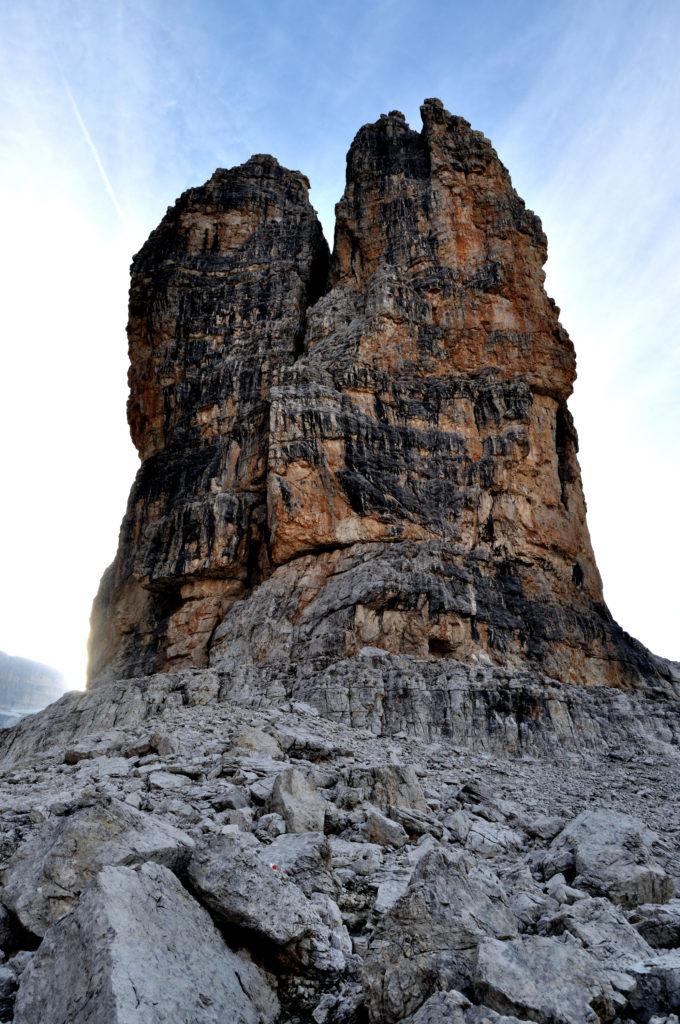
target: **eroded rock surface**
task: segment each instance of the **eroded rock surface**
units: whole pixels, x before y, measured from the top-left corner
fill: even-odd
[[[98,801],[48,822],[18,849],[5,872],[3,898],[5,905],[13,911],[27,930],[40,936],[74,906],[86,885],[103,865],[130,865],[153,861],[180,870],[187,861],[195,842],[187,835],[157,817],[145,814],[114,799],[106,802]]]
[[[127,993],[130,976],[145,1008],[156,998],[178,999],[174,1020],[271,1019],[248,1016],[255,993],[264,991],[281,1006],[278,1024],[353,1024],[411,1019],[476,1024],[578,1020],[639,1024],[675,1013],[680,968],[662,944],[676,942],[677,900],[622,908],[618,883],[633,876],[640,897],[638,866],[665,880],[655,897],[678,896],[680,879],[680,763],[675,746],[641,733],[636,742],[569,749],[546,739],[518,753],[513,731],[498,723],[495,732],[471,729],[466,739],[382,735],[321,717],[310,705],[283,697],[261,705],[220,697],[219,678],[207,669],[98,686],[86,694],[72,695],[0,736],[0,900],[9,908],[0,918],[0,1005],[9,1021],[16,997],[18,1020],[76,1024],[113,1017],[106,992]],[[304,780],[303,798],[311,796],[317,828],[302,833],[276,809],[292,778]],[[183,922],[186,905],[204,922],[212,917],[219,942],[196,946],[203,968],[185,950]],[[147,957],[152,969],[142,977],[117,967]],[[232,985],[235,970],[247,988],[245,1003]],[[137,889],[147,870],[155,872],[150,892]],[[489,941],[497,971],[479,956]],[[603,885],[602,864],[617,868],[613,877]],[[211,1006],[196,1001],[209,982]],[[599,866],[596,896],[588,864]],[[587,860],[588,843],[597,840],[597,851]],[[102,889],[102,876],[117,882]],[[222,981],[212,984],[213,965]]]
[[[529,671],[564,682],[673,691],[673,671],[621,631],[607,611],[587,530],[574,427],[567,406],[575,375],[574,349],[543,286],[547,244],[539,219],[524,206],[489,141],[433,99],[424,102],[419,133],[396,110],[360,130],[348,153],[346,189],[338,207],[331,263],[302,175],[260,155],[183,194],[133,262],[129,325],[130,373],[129,422],[142,462],[122,526],[118,554],[103,580],[92,617],[91,674],[94,683],[185,666],[254,666],[253,685],[261,695],[283,675],[324,713],[325,669],[348,661],[360,671],[359,652],[368,648],[411,659],[449,675],[459,664]],[[384,700],[388,667],[379,665],[362,687],[374,709]],[[426,720],[442,725],[453,710],[446,701],[430,700]]]
[[[266,978],[246,956],[234,954],[224,943],[205,910],[193,901],[168,869],[149,863],[137,871],[123,867],[103,869],[85,891],[76,909],[49,930],[42,944],[23,975],[13,1020],[18,1024],[165,1024],[171,1021],[191,1021],[197,1024],[222,1024],[227,1007],[231,1019],[239,1024],[273,1024],[280,1008]]]
[[[182,195],[134,261],[130,309],[130,426],[143,463],[132,491],[115,562],[103,579],[92,616],[91,687],[0,733],[0,1020],[29,1024],[157,1024],[223,1021],[271,1024],[678,1024],[680,928],[680,667],[655,658],[619,629],[607,610],[588,537],[574,431],[566,404],[575,374],[574,350],[542,285],[546,243],[539,220],[524,207],[488,140],[429,99],[418,133],[396,111],[361,129],[351,148],[331,262],[302,176],[261,155]]]
[[[174,665],[206,664],[208,640],[230,604],[245,593],[267,568],[267,452],[271,387],[301,352],[307,307],[319,297],[328,264],[328,249],[307,194],[309,185],[304,175],[284,169],[270,156],[255,156],[238,168],[217,171],[203,187],[187,190],[170,210],[133,261],[128,330],[130,357],[128,415],[132,437],[143,461],[130,495],[116,559],[104,577],[92,613],[91,674],[102,679],[140,674]]]

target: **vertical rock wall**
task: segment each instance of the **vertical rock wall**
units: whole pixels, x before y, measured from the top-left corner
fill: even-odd
[[[320,670],[369,646],[412,659],[533,669],[562,681],[627,687],[657,680],[660,664],[620,630],[607,611],[588,534],[573,423],[567,405],[575,375],[574,349],[543,286],[547,244],[538,218],[525,208],[489,141],[430,99],[422,106],[423,130],[415,133],[396,111],[359,130],[348,155],[346,190],[338,206],[333,257],[326,277],[326,249],[301,176],[281,169],[271,158],[258,157],[182,197],[133,263],[130,328],[131,431],[144,461],[131,496],[116,561],[105,577],[93,613],[92,674],[97,680],[188,664]]]
[[[170,210],[133,261],[128,331],[130,359],[128,415],[132,437],[142,460],[123,521],[116,560],[105,574],[93,608],[90,654],[90,675],[105,678],[142,674],[175,664],[205,665],[208,638],[228,607],[267,571],[266,492],[270,387],[301,353],[307,307],[317,300],[326,278],[329,251],[309,200],[306,177],[284,169],[270,156],[254,156],[244,166],[217,171],[205,186],[187,191]]]

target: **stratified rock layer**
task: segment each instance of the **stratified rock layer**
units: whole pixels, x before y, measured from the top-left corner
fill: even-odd
[[[128,331],[130,357],[128,419],[142,462],[130,496],[116,559],[103,578],[92,615],[91,675],[110,678],[175,664],[205,664],[208,639],[227,609],[268,567],[266,495],[270,387],[302,351],[306,308],[318,298],[327,273],[328,249],[315,214],[309,203],[307,178],[283,168],[270,156],[255,156],[239,168],[217,171],[205,186],[185,192],[133,260]]]
[[[260,696],[276,685],[329,711],[329,667],[357,659],[366,647],[402,658],[422,677],[418,664],[437,663],[445,680],[460,673],[460,665],[536,672],[562,682],[657,688],[671,677],[668,669],[618,628],[607,609],[587,530],[575,431],[567,406],[575,375],[574,349],[543,286],[546,240],[537,217],[525,208],[489,141],[431,99],[422,108],[423,130],[415,133],[397,111],[360,130],[348,154],[346,191],[337,207],[335,243],[328,276],[326,248],[301,175],[283,169],[269,157],[256,157],[182,196],[133,263],[130,316],[130,425],[143,462],[131,496],[116,560],[104,578],[93,612],[91,676],[97,682],[188,665],[211,665],[222,671],[254,669]],[[428,704],[428,716],[451,717],[450,697]],[[375,704],[380,685],[363,702]]]

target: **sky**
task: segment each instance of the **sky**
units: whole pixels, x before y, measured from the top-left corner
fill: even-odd
[[[659,654],[680,660],[678,511],[680,507],[680,60],[679,0],[342,0],[133,0],[5,0],[0,6],[0,165],[2,320],[0,391],[1,480],[0,650],[52,664],[73,688],[84,685],[89,609],[102,572],[115,554],[118,530],[137,463],[125,420],[127,353],[125,329],[129,260],[181,191],[206,180],[217,166],[233,166],[262,151],[309,175],[313,202],[332,241],[334,205],[343,191],[346,150],[360,125],[396,108],[418,129],[420,102],[433,95],[490,137],[524,199],[541,217],[549,239],[547,286],[576,345],[579,376],[570,405],[576,420],[591,532],[609,607],[622,626]]]

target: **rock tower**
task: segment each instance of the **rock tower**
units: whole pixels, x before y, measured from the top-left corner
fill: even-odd
[[[338,205],[331,260],[302,175],[283,168],[270,156],[256,156],[240,167],[217,171],[205,186],[185,192],[133,260],[129,324],[131,432],[142,462],[132,490],[115,561],[104,577],[92,611],[91,682],[206,664],[249,674],[250,687],[304,677],[307,699],[320,687],[328,695],[348,664],[398,666],[402,678],[419,672],[426,681],[475,670],[535,673],[562,682],[625,688],[663,684],[664,666],[620,629],[607,610],[588,533],[574,426],[567,405],[575,377],[575,350],[543,285],[547,243],[538,217],[527,210],[488,139],[432,98],[422,105],[422,131],[411,130],[397,110],[360,129],[348,153],[346,189]]]
[[[419,134],[396,111],[361,129],[351,148],[331,262],[302,177],[259,155],[182,196],[134,261],[130,305],[130,424],[141,458],[116,556],[95,600],[91,646],[92,685],[0,732],[0,1019],[15,1024],[219,1024],[522,1024],[677,1024],[680,1007],[680,666],[656,658],[624,634],[608,614],[588,537],[573,425],[566,405],[575,375],[574,350],[543,287],[546,239],[485,137],[429,99]]]

